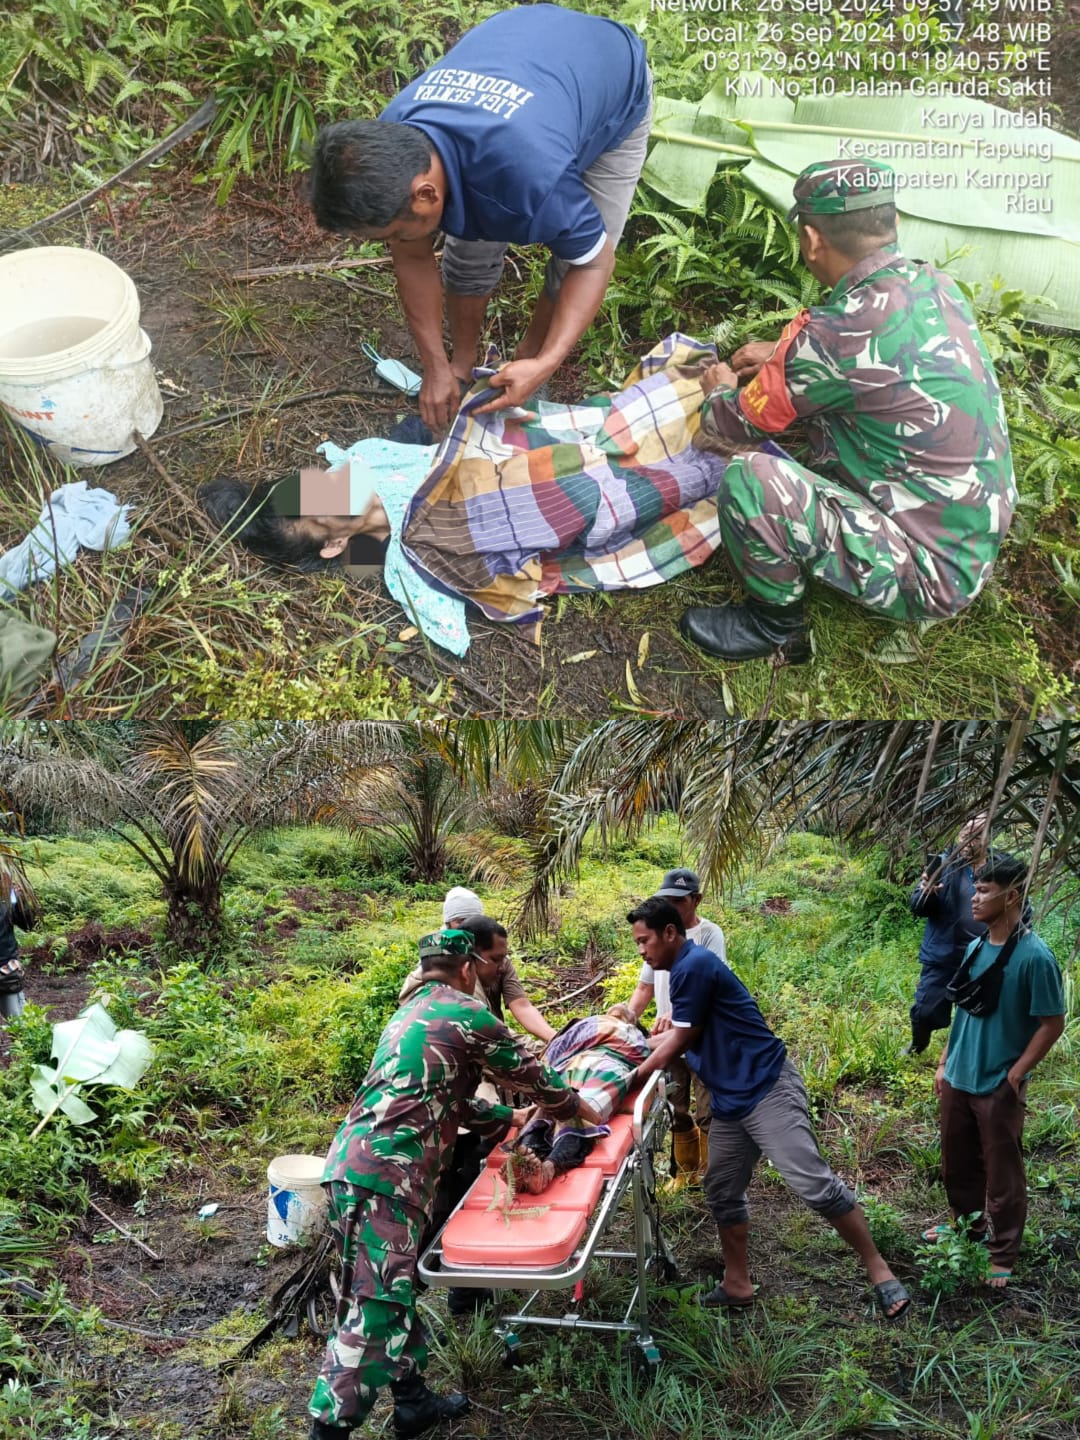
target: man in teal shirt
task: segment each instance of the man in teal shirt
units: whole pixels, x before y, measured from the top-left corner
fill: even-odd
[[[940,1099],[943,1178],[953,1217],[977,1215],[973,1233],[980,1239],[991,1223],[989,1284],[997,1289],[1006,1286],[1022,1240],[1028,1204],[1022,1142],[1027,1079],[1064,1031],[1064,1003],[1062,977],[1053,953],[1022,921],[1026,868],[1011,856],[993,856],[976,874],[971,910],[974,921],[988,926],[988,935],[970,945],[954,983],[957,1009],[935,1080],[935,1092]],[[973,1013],[969,1006],[979,1007],[979,996],[964,995],[993,973],[997,962],[1011,946],[1000,974],[1001,986],[997,1003],[984,1001],[983,1013]],[[947,1227],[939,1227],[927,1235],[934,1238]]]

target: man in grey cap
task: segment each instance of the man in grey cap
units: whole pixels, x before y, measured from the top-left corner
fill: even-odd
[[[883,616],[904,621],[951,617],[982,590],[1007,530],[1017,498],[1003,405],[995,372],[967,300],[951,276],[900,254],[897,243],[893,171],[878,161],[832,161],[806,167],[793,187],[801,257],[813,275],[831,290],[824,304],[800,312],[775,343],[753,342],[705,371],[706,399],[698,445],[730,455],[716,496],[722,541],[748,592],[746,604],[691,608],[679,621],[683,635],[714,655],[734,662],[780,651],[793,664],[810,657],[802,597],[811,576]],[[799,423],[809,443],[809,466],[754,447]]]
[[[711,1119],[711,1098],[708,1090],[680,1056],[669,1067],[668,1097],[673,1107],[673,1125],[674,1173],[669,1188],[674,1191],[699,1182],[708,1161],[708,1136]],[[702,897],[701,883],[697,873],[684,867],[666,872],[656,895],[669,900],[681,917],[689,939],[726,961],[726,948],[722,929],[712,921],[698,915],[697,907]],[[650,1033],[658,1036],[671,1027],[672,1012],[668,972],[654,970],[650,964],[643,962],[636,987],[628,1003],[636,1018],[640,1016],[654,998],[658,1017]],[[691,1110],[691,1098],[697,1121]]]

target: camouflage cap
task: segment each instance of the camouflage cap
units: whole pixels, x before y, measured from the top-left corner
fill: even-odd
[[[419,954],[421,961],[427,958],[443,955],[455,957],[466,958],[472,954],[475,942],[471,933],[460,929],[442,929],[424,936],[419,941]]]
[[[789,223],[799,215],[805,216],[847,213],[880,205],[895,203],[895,173],[889,165],[870,160],[817,162],[805,168],[796,179],[794,187],[795,204],[788,213]]]

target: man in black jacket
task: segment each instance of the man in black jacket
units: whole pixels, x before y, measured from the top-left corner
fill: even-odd
[[[971,905],[974,886],[974,873],[987,859],[987,814],[976,814],[962,826],[952,847],[928,863],[910,900],[912,914],[927,920],[919,952],[921,972],[911,1011],[911,1045],[905,1053],[918,1054],[926,1049],[935,1030],[949,1029],[952,1007],[945,988],[958,968],[971,941],[985,934],[985,926],[973,919]]]
[[[0,905],[0,1019],[18,1018],[25,1006],[24,973],[19,957],[19,948],[14,932],[14,926],[27,931],[34,926],[33,903],[20,894],[6,877],[2,887],[6,892]]]

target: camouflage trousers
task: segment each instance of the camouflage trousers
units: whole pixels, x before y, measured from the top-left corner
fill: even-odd
[[[416,1313],[416,1269],[420,1236],[425,1223],[424,1215],[390,1197],[337,1180],[328,1187],[330,1225],[341,1263],[341,1293],[321,1372],[308,1408],[311,1415],[326,1425],[359,1426],[373,1406],[379,1389],[425,1366],[427,1357],[423,1327]]]
[[[792,460],[758,452],[742,452],[728,461],[717,494],[718,518],[724,546],[752,598],[774,605],[789,605],[801,599],[810,576],[882,615],[906,621],[953,616],[970,602],[985,577],[985,569],[964,586],[962,574],[918,543],[904,530],[902,509],[890,516],[861,494]]]

